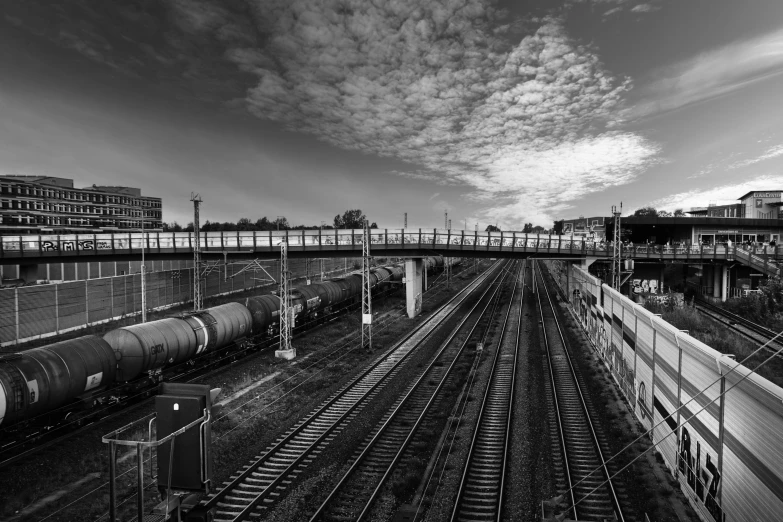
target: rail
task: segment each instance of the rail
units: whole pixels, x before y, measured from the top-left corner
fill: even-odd
[[[384,421],[344,475],[312,516],[310,522],[326,520],[342,520],[350,518],[358,522],[368,518],[372,507],[383,487],[402,459],[403,454],[434,405],[444,392],[444,386],[482,319],[491,315],[501,292],[502,280],[508,276],[505,270],[500,273],[441,345],[437,353],[426,367],[419,372],[403,396],[396,401],[394,409],[385,416]],[[482,308],[483,299],[488,296],[487,300]],[[496,284],[501,279],[501,285]]]
[[[206,509],[216,510],[215,520],[236,521],[247,519],[269,496],[304,460],[316,448],[325,441],[334,430],[351,418],[351,413],[362,407],[372,395],[373,391],[384,384],[389,376],[398,369],[412,351],[424,338],[428,338],[435,328],[446,318],[453,314],[472,291],[488,277],[489,270],[473,283],[458,293],[417,328],[406,336],[304,420],[254,462],[239,473],[223,489],[212,496],[203,504]],[[275,460],[273,467],[268,465]]]
[[[553,302],[540,271],[536,271],[540,280],[536,287],[543,337],[547,355],[553,400],[556,409],[561,448],[568,481],[569,511],[573,511],[574,520],[603,520],[614,516],[621,522],[624,518],[598,438],[557,316]],[[557,335],[549,336],[550,329]]]
[[[510,304],[505,315],[490,374],[468,454],[451,517],[451,522],[474,519],[501,521],[502,513],[509,438],[514,407],[514,395],[517,362],[520,344],[526,267],[522,265],[522,289],[517,312],[512,318],[511,314],[516,302],[517,289],[520,283],[518,273],[515,280]],[[510,318],[513,328],[508,328]]]

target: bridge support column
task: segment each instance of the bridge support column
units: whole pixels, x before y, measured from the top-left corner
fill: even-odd
[[[721,301],[724,302],[726,301],[728,296],[729,280],[729,269],[728,265],[724,264],[721,268]]]
[[[721,267],[718,265],[713,265],[713,297],[717,298],[721,298],[721,284],[722,280],[721,273]]]
[[[585,269],[589,268],[598,258],[596,257],[588,256],[586,257],[581,259],[580,262],[580,266]]]
[[[420,314],[421,310],[422,288],[423,258],[410,258],[405,260],[405,270],[406,298],[407,310],[409,318],[414,318]]]

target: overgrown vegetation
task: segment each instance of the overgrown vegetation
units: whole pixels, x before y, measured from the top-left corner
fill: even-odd
[[[722,306],[727,310],[776,331],[783,329],[783,283],[779,277],[770,277],[764,279],[759,286],[760,293],[755,293],[746,297],[729,299]]]
[[[764,351],[745,361],[747,357],[759,348],[756,344],[742,337],[714,321],[709,319],[690,306],[678,307],[671,304],[662,305],[651,303],[646,303],[645,308],[654,313],[661,314],[662,318],[680,330],[685,330],[693,337],[710,347],[722,353],[735,355],[737,361],[752,369],[769,356],[769,351]],[[762,307],[766,307],[765,317],[780,321],[778,315],[782,312],[775,312],[774,316],[769,314],[769,302],[765,300],[765,293],[760,296],[755,296],[730,300],[739,302],[736,309],[756,310],[757,314]],[[779,386],[783,386],[783,361],[778,357],[758,369],[758,374]],[[778,301],[776,306],[780,306],[780,301]],[[741,313],[732,309],[736,313]]]

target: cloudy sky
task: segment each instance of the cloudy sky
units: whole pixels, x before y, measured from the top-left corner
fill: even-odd
[[[199,192],[204,200],[202,221],[284,216],[293,224],[319,224],[350,208],[360,208],[382,227],[401,227],[406,210],[412,227],[441,227],[446,208],[456,229],[497,223],[504,229],[519,229],[526,221],[549,227],[553,219],[609,214],[611,206],[622,202],[627,211],[649,204],[668,209],[729,202],[750,190],[783,189],[783,2],[776,0],[120,0],[68,1],[6,0],[0,8],[0,172],[70,177],[81,187],[97,183],[135,186],[164,200],[164,220],[191,221],[190,192]]]

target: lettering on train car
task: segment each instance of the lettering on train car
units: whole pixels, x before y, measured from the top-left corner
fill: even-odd
[[[678,456],[678,468],[685,478],[688,485],[705,506],[716,521],[723,521],[722,509],[716,499],[721,476],[713,462],[710,454],[705,451],[705,468],[701,467],[701,444],[696,440],[695,455],[693,449],[693,442],[687,428],[683,426]]]
[[[33,404],[38,402],[39,394],[39,390],[37,381],[38,380],[34,379],[30,381],[27,381],[27,385],[29,394],[29,404]]]
[[[164,349],[162,344],[157,344],[150,347],[150,353],[154,355],[155,354],[161,353],[165,350]]]

